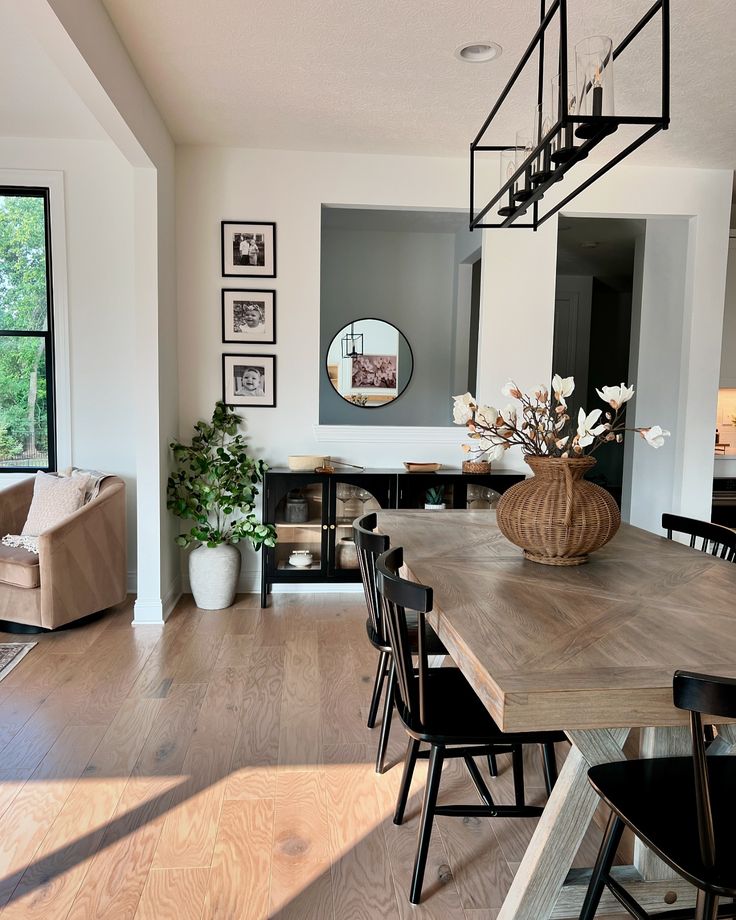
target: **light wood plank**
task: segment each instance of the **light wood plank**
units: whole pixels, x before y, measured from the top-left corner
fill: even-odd
[[[225,790],[225,798],[240,799],[274,797],[276,789],[284,663],[284,648],[258,646],[251,649],[246,659],[247,667],[245,675],[246,684],[243,696],[237,734]],[[241,655],[246,651],[240,648]]]
[[[331,869],[335,918],[349,917],[358,920],[395,916],[397,907],[390,861],[382,826],[385,815],[374,793],[375,782],[372,762],[357,763],[343,762],[340,749],[334,749],[327,754],[330,761],[324,768],[330,837]]]
[[[206,866],[210,864],[217,834],[217,824],[224,795],[225,783],[230,766],[244,693],[245,675],[241,669],[227,668],[215,672],[207,690],[194,736],[187,752],[182,769],[187,779],[178,787],[175,806],[166,817],[164,826],[153,863],[153,868],[181,868]]]
[[[278,762],[281,769],[298,771],[317,766],[320,762],[320,740],[321,718],[318,644],[316,633],[312,628],[297,639],[288,639],[285,644],[284,679],[282,697]]]
[[[149,874],[135,916],[135,920],[200,920],[203,908],[210,873],[208,868],[189,868],[187,869],[153,869]]]
[[[273,836],[274,805],[272,800],[230,800],[223,803],[202,920],[263,920],[268,914],[269,887]]]
[[[134,917],[165,819],[174,801],[173,791],[185,783],[181,775],[186,751],[195,729],[205,689],[201,684],[187,685],[181,684],[160,705],[160,719],[149,735],[118,803],[113,818],[107,825],[99,850],[91,861],[67,920],[91,920],[102,916],[116,920],[130,920]]]
[[[61,810],[105,732],[104,726],[69,726],[61,732],[58,738],[6,811],[3,820],[3,832],[0,836],[0,906],[7,903],[28,864]]]
[[[330,864],[329,835],[324,777],[321,772],[308,771],[300,773],[282,773],[279,777],[275,795],[274,828],[269,915],[283,918],[329,918],[333,915]]]
[[[66,916],[89,867],[89,860],[97,850],[133,768],[160,709],[159,700],[130,700],[124,704],[84,770],[82,779],[75,786],[34,856],[32,865],[27,869],[13,895],[13,902],[4,909],[3,917],[27,920]]]

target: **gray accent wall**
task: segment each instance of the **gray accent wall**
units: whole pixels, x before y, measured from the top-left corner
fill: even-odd
[[[454,340],[456,264],[456,235],[451,233],[340,229],[323,227],[321,261],[320,360],[319,424],[418,426],[448,426],[452,424],[450,406]],[[329,382],[324,359],[333,336],[351,321],[366,317],[384,319],[396,325],[407,339],[413,353],[414,371],[408,387],[398,399],[384,406],[373,408],[354,407],[339,396]]]

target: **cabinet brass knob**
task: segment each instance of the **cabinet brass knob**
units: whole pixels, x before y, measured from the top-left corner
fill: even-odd
[[[322,525],[322,529],[326,531],[328,528],[328,526],[324,524]]]
[[[330,524],[329,527],[330,530],[334,530],[336,529],[336,525],[334,524]]]

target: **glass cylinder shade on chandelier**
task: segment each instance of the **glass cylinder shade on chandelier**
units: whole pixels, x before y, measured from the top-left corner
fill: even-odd
[[[543,144],[540,151],[532,166],[531,180],[536,185],[547,181],[553,176],[553,169],[551,156],[553,139],[551,138],[545,143],[545,139],[552,129],[553,125],[552,110],[548,102],[535,106],[533,113],[533,143],[536,150]]]
[[[516,132],[516,138],[517,168],[530,156],[534,147],[533,140],[533,132],[528,129]],[[529,164],[520,178],[517,183],[517,188],[514,195],[515,202],[522,202],[526,201],[533,195],[532,180],[532,175],[533,165]]]
[[[499,188],[503,188],[512,178],[517,169],[517,152],[515,147],[502,149],[499,156],[500,167]],[[498,209],[498,215],[505,217],[515,212],[517,206],[514,200],[514,194],[516,190],[516,183],[513,183],[509,188],[507,204]]]
[[[566,116],[573,116],[577,114],[576,74],[574,70],[570,70],[567,78],[566,101],[562,99],[562,91],[560,75],[556,74],[551,81],[551,98],[553,110],[556,114],[553,121],[557,122]],[[575,154],[574,133],[574,124],[568,123],[557,137],[551,155],[553,164],[560,164],[568,161]]]
[[[576,73],[576,91],[578,102],[578,115],[595,118],[615,115],[614,96],[613,45],[611,38],[604,36],[593,36],[582,40],[575,47]],[[601,133],[602,126],[590,122],[579,125],[575,135],[583,140]]]

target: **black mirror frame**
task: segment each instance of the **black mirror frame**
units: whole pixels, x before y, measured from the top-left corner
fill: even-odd
[[[341,326],[332,336],[326,350],[324,358],[324,370],[332,390],[339,398],[358,409],[364,409],[377,410],[393,404],[408,390],[414,372],[414,359],[412,347],[407,337],[395,324],[382,318],[369,316],[353,320]],[[360,323],[366,321],[380,322],[393,327],[403,339],[409,351],[411,362],[411,369],[405,385],[394,398],[378,405],[367,405],[363,406],[357,405],[340,393],[330,379],[328,361],[329,350],[336,338],[342,333],[344,329],[352,323]],[[398,363],[397,365],[397,389],[398,387]]]

